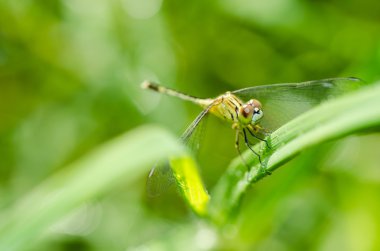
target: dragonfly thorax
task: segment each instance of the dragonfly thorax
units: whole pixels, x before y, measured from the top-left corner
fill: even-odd
[[[240,122],[244,125],[248,125],[250,124],[254,125],[258,123],[259,121],[263,116],[263,112],[261,108],[261,104],[258,100],[254,99],[251,99],[246,103],[242,105],[239,109],[239,118]]]

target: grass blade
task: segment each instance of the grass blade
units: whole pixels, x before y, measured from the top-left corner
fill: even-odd
[[[171,167],[174,173],[175,178],[182,194],[185,200],[195,213],[201,216],[206,216],[209,197],[201,179],[196,162],[195,163],[194,159],[188,156],[184,156],[180,157],[171,158],[170,163]]]
[[[153,163],[170,155],[184,155],[184,149],[179,142],[163,130],[150,126],[144,126],[109,142],[52,176],[18,201],[8,210],[1,212],[0,237],[0,250],[10,251],[24,249],[34,241],[53,224],[86,201],[104,193],[116,185],[122,183],[126,184],[147,173]]]

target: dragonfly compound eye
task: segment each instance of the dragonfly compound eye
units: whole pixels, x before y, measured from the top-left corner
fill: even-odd
[[[261,110],[262,106],[260,102],[261,101],[259,101],[255,99],[252,99],[247,103],[250,104],[255,108],[257,108]]]
[[[241,115],[246,119],[250,119],[251,118],[254,111],[254,109],[252,105],[250,104],[246,104],[242,106],[240,110]]]
[[[257,124],[259,120],[263,117],[263,111],[260,109],[256,107],[255,106],[254,111],[252,118],[252,122],[250,123],[254,124]]]

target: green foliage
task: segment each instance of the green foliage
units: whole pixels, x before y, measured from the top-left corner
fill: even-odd
[[[16,202],[14,206],[2,214],[3,221],[0,230],[0,250],[20,250],[26,247],[50,226],[71,211],[87,201],[103,194],[119,184],[130,184],[149,170],[146,168],[169,154],[180,155],[184,153],[179,144],[172,137],[162,130],[152,127],[141,127],[122,136],[110,142],[67,167],[62,171],[52,176]]]
[[[178,136],[200,111],[197,107],[141,90],[139,84],[146,78],[199,97],[213,97],[227,91],[262,84],[303,81],[333,77],[354,76],[373,84],[380,79],[380,44],[379,22],[380,3],[376,1],[294,1],[290,0],[250,1],[239,0],[205,1],[146,0],[78,1],[20,1],[2,0],[0,6],[0,245],[15,245],[21,250],[114,250],[137,249],[172,250],[380,250],[380,220],[378,195],[380,191],[378,127],[363,132],[378,116],[368,117],[379,106],[373,97],[363,100],[365,91],[352,96],[347,108],[336,106],[345,99],[328,104],[332,108],[319,107],[323,112],[318,119],[333,117],[325,127],[311,128],[318,121],[309,113],[283,127],[272,136],[272,149],[264,151],[268,159],[267,167],[276,167],[282,161],[303,149],[299,155],[248,190],[247,179],[259,179],[254,167],[249,178],[239,160],[235,158],[226,172],[227,165],[237,156],[234,147],[234,136],[231,128],[210,117],[196,162],[202,179],[186,185],[200,192],[198,197],[191,192],[183,193],[189,202],[185,202],[176,192],[173,184],[158,197],[151,198],[145,194],[146,178],[153,163],[161,157],[183,152],[170,137],[155,129],[139,126],[154,123]],[[196,217],[190,209],[199,204],[199,215],[207,211],[213,222],[229,224],[209,225],[204,217]],[[246,152],[245,156],[254,166],[258,161]],[[107,161],[107,169],[102,169],[102,161]],[[286,148],[276,144],[282,141]]]
[[[201,216],[205,216],[207,213],[207,209],[209,197],[205,188],[203,184],[197,168],[197,164],[195,163],[194,159],[188,156],[183,156],[179,157],[173,157],[170,162],[171,167],[174,173],[175,178],[184,198],[195,213]]]

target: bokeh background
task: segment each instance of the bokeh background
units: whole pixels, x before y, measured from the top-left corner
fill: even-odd
[[[211,97],[227,91],[255,85],[285,82],[297,82],[330,77],[353,76],[364,79],[369,84],[380,79],[380,2],[373,0],[325,1],[285,0],[250,1],[246,0],[192,1],[158,0],[87,0],[67,1],[27,0],[21,1],[1,0],[0,8],[0,209],[6,209],[29,191],[73,161],[120,134],[145,124],[154,123],[178,136],[201,110],[191,104],[139,89],[139,85],[146,78],[196,96]],[[192,214],[180,197],[171,189],[156,198],[149,198],[145,192],[146,175],[132,184],[118,184],[115,188],[82,206],[54,225],[30,250],[266,250],[380,250],[380,133],[371,132],[363,135],[356,135],[308,149],[250,190],[242,203],[240,211],[227,227],[215,230]],[[233,146],[234,134],[228,125],[213,119],[208,120],[198,158],[206,186],[211,189],[236,153]]]

